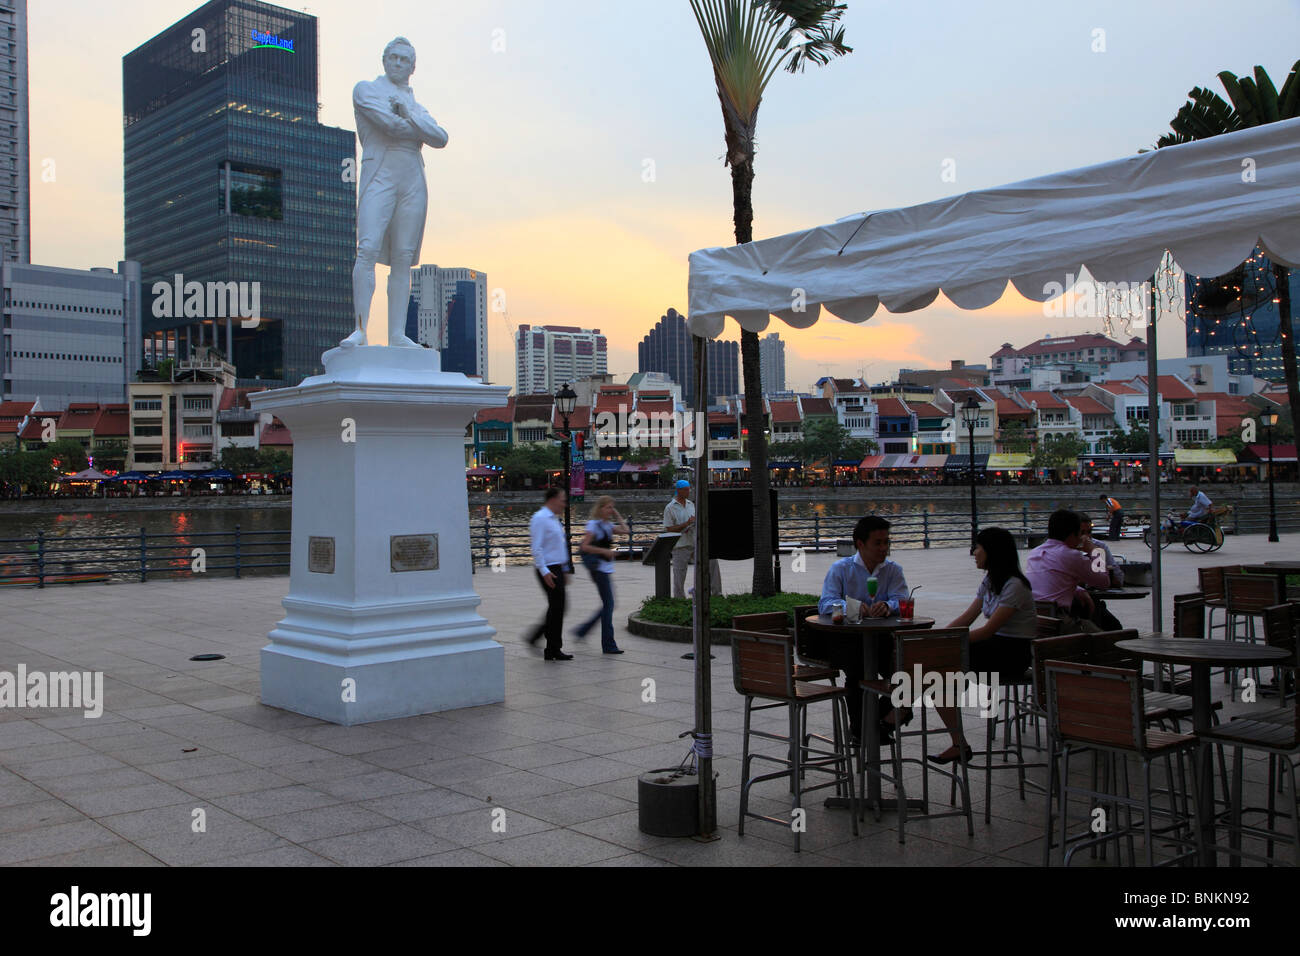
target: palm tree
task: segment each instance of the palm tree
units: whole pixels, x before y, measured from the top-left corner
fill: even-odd
[[[731,168],[734,230],[737,245],[752,241],[752,193],[757,115],[764,91],[775,72],[782,67],[792,73],[803,71],[810,62],[819,66],[852,50],[844,44],[844,29],[838,23],[847,5],[829,0],[690,0],[710,56],[724,120],[726,154],[723,162]],[[764,596],[775,593],[771,541],[772,520],[758,332],[741,331],[741,351],[745,398],[743,425],[749,436],[748,447],[754,499],[754,558],[752,592]]]
[[[1255,66],[1253,80],[1249,77],[1239,78],[1227,70],[1217,74],[1230,100],[1230,104],[1217,94],[1199,86],[1188,93],[1189,99],[1178,111],[1170,126],[1173,132],[1162,136],[1156,143],[1156,149],[1279,121],[1300,117],[1300,59],[1293,66],[1279,93],[1263,66]],[[1300,421],[1300,383],[1298,379],[1288,267],[1273,262],[1273,282],[1279,313],[1279,333],[1285,378],[1293,421]]]

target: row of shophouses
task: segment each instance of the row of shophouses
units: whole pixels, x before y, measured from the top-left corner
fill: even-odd
[[[770,445],[769,458],[782,465],[781,443],[800,440],[807,424],[821,418],[839,423],[852,438],[874,441],[877,451],[862,462],[838,462],[868,470],[897,463],[899,456],[940,468],[947,457],[970,453],[970,431],[963,418],[962,407],[975,402],[973,446],[977,464],[993,459],[1009,470],[1028,470],[1030,455],[1023,452],[1027,440],[1031,450],[1047,435],[1075,435],[1086,449],[1081,466],[1104,470],[1099,459],[1109,458],[1113,432],[1148,425],[1150,383],[1145,375],[1136,376],[1036,390],[980,386],[959,379],[932,386],[904,384],[868,385],[857,379],[823,379],[820,394],[782,394],[764,398],[765,426]],[[660,421],[669,416],[686,429],[675,441],[679,464],[690,464],[690,417],[674,391],[660,384],[621,384],[600,380],[579,383],[579,399],[568,423],[590,472],[629,456],[634,450],[626,420],[636,412],[640,423]],[[1215,383],[1174,371],[1157,377],[1161,451],[1188,453],[1205,448],[1267,409],[1285,408],[1285,393],[1257,380],[1232,381],[1232,391],[1210,390]],[[551,395],[513,396],[506,407],[479,413],[466,437],[466,467],[483,469],[510,447],[556,441],[565,424]],[[711,467],[740,471],[748,467],[748,434],[743,423],[744,398],[729,397],[707,410]],[[1254,384],[1263,389],[1242,394],[1237,388]],[[1146,456],[1124,455],[1126,468],[1137,458]],[[1196,455],[1183,454],[1180,460],[1199,461]]]
[[[973,441],[976,458],[999,455],[1008,468],[1027,467],[1028,456],[1015,452],[1052,434],[1074,434],[1085,444],[1087,456],[1107,456],[1113,431],[1147,424],[1149,383],[1144,374],[1035,390],[975,385],[960,378],[929,384],[868,385],[859,380],[827,378],[818,383],[820,394],[784,393],[765,397],[763,411],[773,462],[782,463],[781,443],[801,440],[806,425],[819,419],[838,422],[852,438],[874,441],[877,451],[865,462],[839,462],[842,466],[881,467],[901,456],[932,463],[971,451],[961,409],[972,401],[978,406]],[[250,409],[247,395],[256,389],[235,387],[235,370],[213,351],[206,350],[176,364],[168,379],[131,382],[126,404],[78,404],[61,409],[42,408],[40,401],[0,403],[0,447],[39,448],[61,438],[76,438],[92,457],[101,452],[94,464],[134,471],[210,470],[227,447],[292,449],[292,434],[277,418]],[[634,445],[662,447],[683,465],[692,463],[694,418],[682,404],[680,388],[662,376],[640,373],[621,385],[607,375],[572,383],[579,397],[567,423],[590,470],[615,470],[615,463],[636,457]],[[1161,451],[1202,449],[1267,409],[1285,407],[1285,393],[1257,379],[1223,375],[1169,359],[1170,371],[1157,377]],[[504,408],[485,409],[466,425],[466,468],[486,467],[514,446],[555,443],[565,424],[552,394],[512,396]],[[741,472],[748,467],[748,434],[742,421],[744,398],[730,397],[709,408],[700,424],[708,429],[710,462],[718,468]],[[646,424],[672,423],[672,439],[653,428],[647,433]]]
[[[293,436],[277,417],[250,409],[247,395],[261,389],[235,387],[235,368],[214,351],[205,349],[186,360],[177,362],[167,379],[147,378],[129,384],[127,403],[73,403],[64,408],[47,407],[41,400],[0,402],[0,451],[10,448],[22,451],[38,450],[64,438],[78,441],[85,450],[93,468],[109,475],[119,471],[157,472],[180,471],[200,473],[214,468],[226,448],[291,450]]]

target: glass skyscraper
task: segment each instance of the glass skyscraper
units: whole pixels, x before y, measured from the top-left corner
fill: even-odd
[[[1280,312],[1273,264],[1257,247],[1243,264],[1221,278],[1206,278],[1186,275],[1185,282],[1187,308],[1186,325],[1187,356],[1194,357],[1221,354],[1227,356],[1230,375],[1247,374],[1270,380],[1283,380],[1284,373],[1281,351]],[[1292,316],[1300,300],[1300,270],[1288,270]]]
[[[470,375],[477,374],[479,291],[478,282],[460,280],[455,283],[455,293],[447,309],[446,328],[447,343],[441,354],[441,370],[449,372],[460,372]]]
[[[212,0],[123,57],[125,164],[125,246],[128,258],[141,261],[145,296],[145,356],[157,359],[209,344],[235,365],[241,383],[294,384],[321,370],[320,356],[353,329],[351,275],[356,246],[355,133],[318,123],[317,18],[254,0]],[[208,290],[203,299],[152,291],[159,281],[176,290],[177,275]],[[236,291],[259,306],[255,322],[232,312]]]
[[[0,261],[30,264],[30,182],[27,0],[0,0]],[[42,175],[53,160],[45,159],[42,163]]]

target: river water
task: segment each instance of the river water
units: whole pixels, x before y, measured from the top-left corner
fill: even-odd
[[[36,570],[37,535],[43,532],[46,575],[105,573],[118,580],[140,580],[140,529],[148,535],[146,557],[149,576],[194,573],[194,556],[203,548],[206,573],[218,576],[232,575],[237,562],[243,575],[287,574],[291,512],[288,500],[234,502],[157,500],[158,508],[113,511],[91,510],[71,498],[62,513],[0,512],[0,583],[21,583]],[[876,499],[787,499],[778,503],[779,538],[783,547],[811,547],[814,537],[823,549],[849,537],[856,518],[871,512],[893,520],[894,549],[960,546],[970,540],[969,506],[964,496],[906,497],[884,495]],[[539,505],[533,503],[470,504],[471,546],[477,567],[502,557],[509,564],[529,563],[528,521]],[[980,488],[979,505],[981,526],[1001,524],[1014,531],[1045,531],[1047,515],[1058,506],[1090,508],[1091,490],[1067,487],[1060,498],[1022,495],[1015,488]],[[648,546],[662,527],[663,508],[670,496],[661,498],[625,498],[615,503],[632,526],[634,546]],[[590,494],[585,502],[574,502],[571,518],[575,542],[580,536],[596,497]],[[619,535],[618,546],[630,543]]]
[[[205,532],[232,533],[238,524],[242,531],[288,531],[291,526],[291,510],[287,507],[244,507],[184,510],[160,509],[113,513],[76,508],[74,498],[62,514],[0,513],[0,538],[27,538],[42,530],[47,538],[138,534],[142,526],[147,533],[184,535]],[[790,501],[778,502],[779,518],[848,518],[874,512],[882,515],[969,514],[962,502],[888,499],[873,500]],[[1031,514],[1051,512],[1059,503],[1048,500],[1023,500],[1006,493],[996,497],[981,494],[979,504],[980,515],[1020,515],[1026,503]],[[509,504],[489,505],[470,505],[470,522],[476,526],[489,518],[493,524],[527,523],[538,505]],[[662,501],[630,500],[616,505],[623,516],[644,527],[660,522],[668,496]],[[574,527],[584,524],[595,499],[585,501],[573,503],[571,514]]]

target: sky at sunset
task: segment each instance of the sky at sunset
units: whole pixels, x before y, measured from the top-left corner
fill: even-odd
[[[490,378],[515,384],[510,324],[563,324],[600,328],[610,339],[610,371],[621,379],[636,369],[636,343],[669,307],[686,310],[687,256],[694,249],[732,243],[730,177],[722,162],[722,122],[708,58],[687,0],[478,0],[467,4],[432,0],[314,0],[310,5],[280,4],[319,17],[322,123],[354,129],[350,92],[356,81],[379,76],[381,49],[399,33],[417,46],[414,93],[451,136],[445,151],[424,151],[431,199],[422,261],[486,270],[490,288],[504,289],[508,313],[489,315]],[[1279,86],[1300,53],[1300,0],[1262,0],[1245,6],[1224,2],[924,2],[896,4],[850,0],[844,22],[853,54],[801,75],[777,74],[759,111],[754,237],[786,233],[865,210],[902,206],[1122,157],[1153,144],[1194,85],[1221,90],[1218,71],[1246,74],[1261,63]],[[193,0],[29,0],[33,262],[77,268],[115,264],[123,255],[121,57],[201,4]],[[1000,344],[1101,329],[1098,320],[1052,318],[1013,291],[987,310],[963,313],[942,299],[926,310],[897,316],[881,311],[863,327],[825,319],[809,330],[772,326],[787,342],[787,380],[804,389],[824,373],[887,380],[901,367],[936,368],[956,359],[983,363]],[[1160,355],[1184,355],[1183,325],[1165,326]],[[955,161],[956,182],[941,180],[944,160]],[[374,315],[384,310],[381,274]]]

